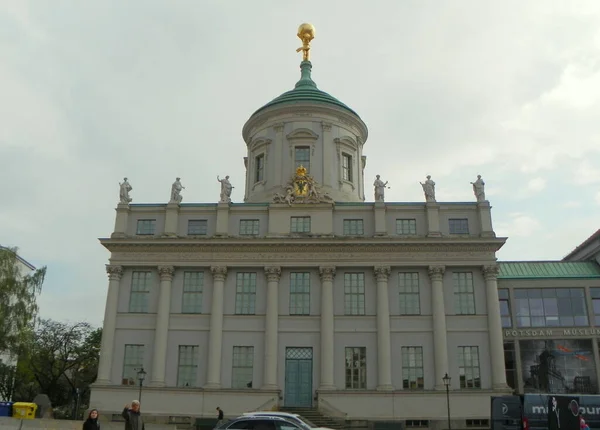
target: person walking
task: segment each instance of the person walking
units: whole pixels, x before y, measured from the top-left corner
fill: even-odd
[[[83,430],[100,430],[100,424],[98,420],[99,416],[98,410],[94,409],[93,409],[89,412],[88,417],[84,423],[83,424]]]
[[[122,413],[122,415],[125,420],[125,430],[145,430],[145,426],[140,412],[140,403],[138,400],[134,400],[131,404],[126,405]]]
[[[219,407],[216,408],[216,409],[218,412],[217,422],[216,426],[218,427],[219,425],[223,423],[224,418],[224,414],[223,410]]]

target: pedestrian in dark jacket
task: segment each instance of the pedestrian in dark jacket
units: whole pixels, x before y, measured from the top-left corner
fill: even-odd
[[[96,409],[92,409],[89,413],[88,417],[84,423],[83,424],[83,430],[100,430],[100,424],[98,420],[99,416],[99,414],[97,410]]]
[[[140,401],[134,400],[130,405],[126,405],[122,413],[122,415],[125,420],[125,430],[145,430],[144,423],[140,413]]]

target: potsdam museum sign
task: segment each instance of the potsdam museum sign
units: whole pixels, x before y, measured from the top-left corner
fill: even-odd
[[[504,330],[504,337],[538,337],[561,336],[596,336],[600,335],[600,328],[579,328],[577,329],[536,329],[514,330]]]

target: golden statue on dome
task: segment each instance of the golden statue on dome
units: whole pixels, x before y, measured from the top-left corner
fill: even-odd
[[[295,169],[295,172],[284,188],[286,194],[275,193],[273,200],[274,203],[284,203],[289,205],[301,203],[334,203],[333,199],[326,193],[320,190],[320,186],[314,178],[310,175],[305,167],[301,165]]]
[[[310,61],[310,42],[314,39],[315,35],[315,28],[312,24],[304,23],[299,26],[298,30],[297,35],[301,40],[304,45],[296,50],[296,52],[303,51],[303,61]]]

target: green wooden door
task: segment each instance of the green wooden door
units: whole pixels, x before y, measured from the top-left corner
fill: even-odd
[[[285,406],[292,407],[312,407],[312,348],[286,348],[285,379],[285,399],[284,397]]]

